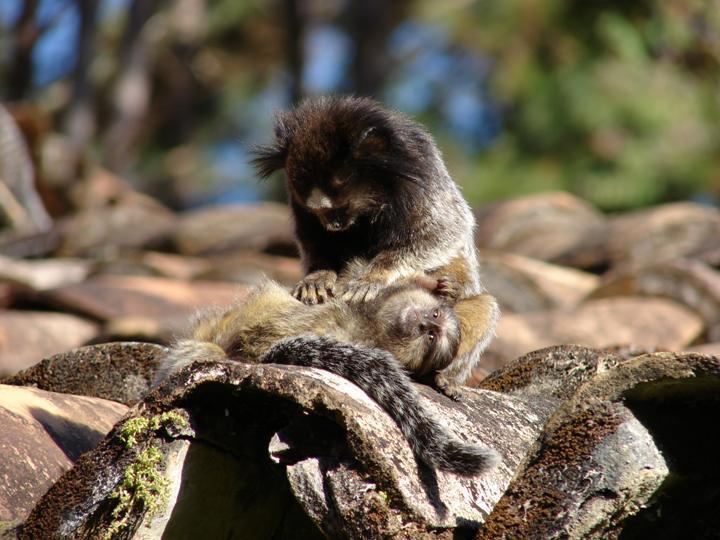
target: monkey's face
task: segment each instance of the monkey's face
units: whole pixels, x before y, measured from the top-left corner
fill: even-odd
[[[412,288],[393,295],[380,310],[385,323],[386,338],[388,343],[387,347],[406,368],[416,374],[421,375],[447,367],[456,355],[460,339],[460,331],[459,324],[452,307],[442,300],[423,290]]]
[[[312,213],[326,231],[336,233],[352,228],[362,216],[372,221],[385,209],[398,204],[397,192],[404,179],[410,182],[419,182],[417,158],[408,148],[405,133],[407,124],[371,100],[352,98],[321,98],[302,103],[293,110],[277,114],[275,126],[276,144],[256,148],[254,163],[261,177],[266,177],[276,170],[285,169],[288,191],[293,202]]]
[[[289,164],[288,169],[288,188],[291,196],[297,203],[315,216],[326,231],[334,233],[344,231],[352,227],[362,215],[371,217],[381,210],[387,198],[380,185],[366,178],[362,178],[358,171],[337,170],[319,171],[311,176],[298,171]]]
[[[421,364],[412,369],[416,374],[421,375],[447,367],[455,356],[459,343],[459,327],[452,308],[440,302],[435,306],[411,305],[400,313],[396,325],[396,329],[405,338],[407,345],[407,351],[415,358],[422,358]]]

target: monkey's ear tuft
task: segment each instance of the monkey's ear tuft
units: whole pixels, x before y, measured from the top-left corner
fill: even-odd
[[[287,148],[275,143],[274,145],[258,146],[253,148],[252,153],[254,156],[251,163],[261,178],[266,179],[274,172],[284,168],[287,156]]]
[[[273,172],[284,168],[288,153],[288,150],[293,131],[294,116],[289,112],[278,111],[275,115],[274,131],[276,140],[275,144],[254,147],[252,151],[254,157],[251,162],[261,178],[265,179],[270,176]]]
[[[288,145],[293,133],[293,123],[294,117],[292,113],[293,112],[279,111],[275,113],[275,118],[274,131],[278,145],[286,147]]]

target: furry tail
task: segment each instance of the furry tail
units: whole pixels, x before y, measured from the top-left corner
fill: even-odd
[[[224,350],[218,345],[214,343],[195,340],[181,340],[173,345],[158,366],[153,384],[157,385],[186,366],[198,361],[208,362],[228,360],[228,356]]]
[[[265,354],[260,362],[298,365],[319,368],[335,373],[355,383],[380,405],[395,421],[410,444],[416,456],[429,465],[464,476],[471,476],[492,469],[498,461],[498,454],[492,449],[460,441],[444,428],[423,405],[419,394],[412,385],[409,378],[391,354],[383,350],[350,345],[315,336],[303,336],[280,341]]]

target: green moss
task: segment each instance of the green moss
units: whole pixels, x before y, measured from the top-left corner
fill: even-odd
[[[178,428],[184,428],[188,426],[187,420],[181,415],[174,411],[170,411],[149,418],[145,417],[138,417],[129,419],[124,423],[119,432],[119,436],[128,448],[135,446],[138,442],[138,438],[149,433],[151,431],[156,431],[162,427],[174,426]]]
[[[6,533],[19,526],[23,521],[19,519],[9,521],[5,520],[0,520],[0,538],[2,538],[2,533]],[[7,538],[11,538],[9,535]]]
[[[121,482],[109,497],[118,501],[112,513],[113,521],[103,537],[109,540],[125,528],[134,511],[145,512],[148,517],[156,515],[158,511],[166,506],[169,496],[170,483],[160,470],[164,454],[156,447],[151,445],[137,455],[135,459],[127,468]],[[151,433],[163,428],[173,427],[182,429],[188,426],[187,420],[177,412],[172,411],[149,417],[138,417],[127,420],[120,429],[118,435],[127,448],[133,448],[140,440],[148,439]]]
[[[150,419],[143,417],[136,417],[128,420],[124,423],[119,432],[119,437],[125,444],[128,449],[136,445],[139,436],[146,433],[149,429],[150,423]]]
[[[130,517],[134,511],[145,511],[149,517],[155,516],[158,511],[166,506],[169,496],[169,480],[158,470],[163,458],[162,452],[154,446],[150,446],[138,455],[136,459],[126,470],[123,480],[109,497],[119,500],[112,513],[113,521],[103,538],[109,539],[125,528]]]

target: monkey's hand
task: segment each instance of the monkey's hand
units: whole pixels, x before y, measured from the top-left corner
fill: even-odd
[[[448,397],[454,401],[461,401],[461,393],[460,386],[456,384],[452,383],[441,373],[436,373],[435,378],[435,386],[437,390]]]
[[[375,298],[388,284],[386,280],[375,277],[370,272],[364,276],[348,281],[345,285],[341,298],[348,302],[360,302],[369,301]]]
[[[448,276],[444,276],[437,278],[437,283],[434,292],[437,295],[445,298],[452,303],[458,300],[461,294],[462,286],[458,280]]]
[[[433,277],[423,274],[414,277],[411,281],[435,295],[446,299],[450,304],[454,304],[460,297],[462,289],[462,284],[456,279],[449,276]]]
[[[337,278],[337,272],[330,270],[319,270],[309,274],[298,283],[292,292],[293,296],[305,304],[314,304],[323,303],[335,295],[335,285]]]

